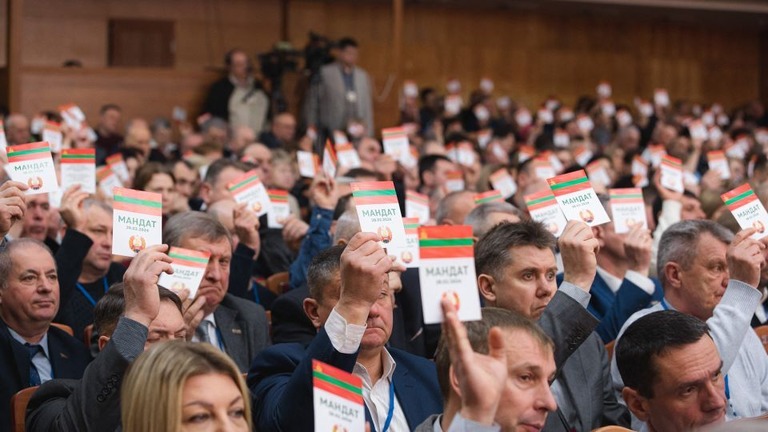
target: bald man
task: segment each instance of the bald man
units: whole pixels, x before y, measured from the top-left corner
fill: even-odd
[[[22,114],[16,113],[8,116],[5,121],[5,132],[8,145],[17,145],[31,142],[30,125],[28,118]]]

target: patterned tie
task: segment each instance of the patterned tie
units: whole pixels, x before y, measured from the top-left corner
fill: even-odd
[[[208,328],[211,323],[208,321],[202,321],[195,331],[195,334],[200,341],[211,344],[211,340],[208,332]]]
[[[37,386],[41,385],[41,379],[38,371],[33,361],[33,359],[42,349],[40,345],[34,345],[28,343],[24,344],[28,351],[30,359],[29,368],[29,386]]]

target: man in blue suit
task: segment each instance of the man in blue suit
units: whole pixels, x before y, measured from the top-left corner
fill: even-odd
[[[311,296],[304,301],[304,311],[318,330],[318,334],[308,346],[296,343],[279,344],[262,351],[253,362],[248,378],[248,384],[253,396],[254,422],[257,430],[283,431],[313,430],[313,395],[311,362],[316,359],[362,377],[367,420],[373,431],[411,431],[430,415],[443,411],[435,365],[428,360],[386,346],[392,331],[393,295],[389,289],[387,273],[395,266],[377,242],[378,236],[371,233],[357,233],[346,246],[333,246],[314,257],[307,276]]]

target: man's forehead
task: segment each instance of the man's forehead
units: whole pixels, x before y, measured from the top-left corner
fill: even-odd
[[[556,266],[556,261],[555,256],[551,249],[547,248],[542,248],[532,245],[525,245],[521,246],[513,246],[508,249],[513,259],[511,264],[520,267],[527,267],[531,266],[535,267],[548,268]]]
[[[505,343],[507,354],[508,364],[511,369],[518,368],[524,368],[539,369],[544,373],[548,375],[555,371],[555,367],[553,353],[551,347],[533,336],[526,330],[515,328],[502,328],[505,338]]]
[[[53,258],[42,246],[35,244],[26,244],[28,245],[18,246],[11,252],[11,259],[15,268],[20,270],[36,268],[41,265],[47,265],[55,269],[55,266]]]
[[[656,382],[663,382],[672,385],[676,383],[687,382],[708,377],[712,373],[718,371],[722,363],[713,340],[707,334],[694,343],[676,347],[668,348],[654,358],[654,364],[659,373]]]

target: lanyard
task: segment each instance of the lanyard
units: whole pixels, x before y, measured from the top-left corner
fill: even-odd
[[[92,306],[96,306],[96,301],[88,292],[83,285],[78,282],[76,282],[76,286],[77,288],[81,293],[89,302]],[[108,290],[108,284],[106,276],[105,275],[102,279],[104,288],[104,292],[105,294]]]
[[[382,432],[387,432],[390,426],[391,421],[393,416],[395,403],[394,396],[394,386],[393,382],[390,382],[389,397],[389,408],[388,413]]]
[[[725,393],[726,398],[733,412],[733,407],[731,403],[730,398],[729,379],[727,373],[724,377]],[[669,307],[665,300],[662,298],[661,302],[660,302],[663,309],[665,310],[669,310]],[[736,415],[734,410],[733,414]]]

